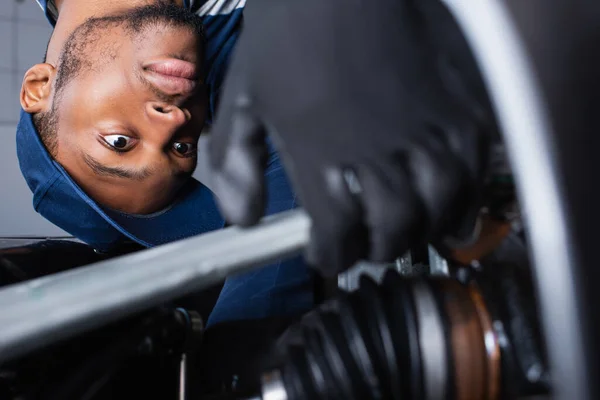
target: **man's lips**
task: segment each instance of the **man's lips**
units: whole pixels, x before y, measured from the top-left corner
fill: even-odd
[[[195,64],[185,61],[177,59],[166,59],[155,61],[142,65],[149,82],[161,91],[168,95],[184,95],[191,94],[195,89],[197,85],[197,68]]]

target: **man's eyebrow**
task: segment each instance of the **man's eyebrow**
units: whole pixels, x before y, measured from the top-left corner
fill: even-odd
[[[111,176],[113,177],[130,179],[140,181],[146,178],[151,175],[151,171],[147,168],[145,168],[138,170],[132,170],[119,167],[115,167],[107,166],[101,163],[95,159],[91,156],[82,152],[82,156],[85,162],[92,170],[96,174],[100,176]]]

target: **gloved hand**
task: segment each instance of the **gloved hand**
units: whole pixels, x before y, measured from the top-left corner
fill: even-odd
[[[246,226],[257,222],[264,210],[265,192],[263,173],[267,154],[264,137],[268,134],[278,151],[302,205],[312,217],[311,243],[307,252],[307,261],[328,275],[341,271],[362,257],[375,261],[390,261],[404,253],[415,240],[433,241],[456,230],[476,196],[485,166],[487,140],[495,125],[476,65],[456,24],[444,7],[436,0],[252,0],[245,11],[245,26],[232,61],[211,139],[210,157],[214,175],[214,186],[222,211],[229,222]]]

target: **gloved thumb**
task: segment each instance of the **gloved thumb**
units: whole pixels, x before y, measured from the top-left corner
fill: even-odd
[[[224,107],[223,113],[218,116],[211,135],[209,146],[212,187],[217,197],[217,202],[226,220],[230,223],[245,226],[253,225],[261,218],[264,212],[266,197],[264,173],[268,157],[268,152],[265,140],[265,129],[257,117],[252,114],[249,99],[245,96],[240,96],[230,104]]]

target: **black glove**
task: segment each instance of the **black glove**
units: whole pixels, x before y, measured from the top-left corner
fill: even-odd
[[[229,222],[246,226],[256,223],[263,213],[265,197],[264,170],[266,159],[265,135],[269,135],[278,151],[302,205],[312,218],[311,242],[307,253],[308,261],[327,274],[336,273],[363,257],[376,261],[389,261],[404,253],[415,239],[433,241],[455,230],[471,205],[481,180],[489,134],[494,125],[484,88],[475,63],[455,22],[445,8],[436,0],[252,0],[245,11],[245,26],[230,68],[213,132],[210,154],[220,206]]]

